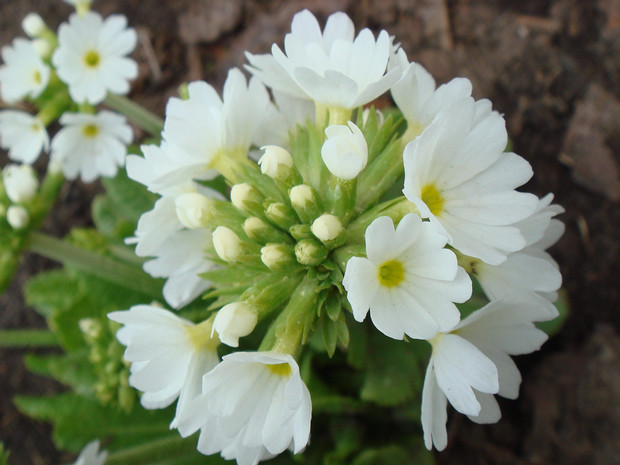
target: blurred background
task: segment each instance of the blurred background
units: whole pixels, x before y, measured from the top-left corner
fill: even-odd
[[[359,28],[386,29],[402,45],[410,59],[422,63],[442,83],[461,75],[473,81],[475,98],[490,98],[495,109],[504,114],[514,150],[532,163],[535,175],[525,189],[541,196],[551,191],[567,211],[561,217],[567,228],[564,237],[551,251],[561,267],[572,311],[564,328],[536,354],[516,359],[524,379],[518,401],[500,401],[504,417],[497,425],[477,426],[459,414],[449,416],[449,448],[438,456],[438,464],[515,465],[571,464],[606,465],[620,464],[620,86],[620,0],[366,0],[94,0],[93,8],[104,15],[124,13],[140,37],[134,56],[141,70],[129,96],[162,116],[167,100],[182,82],[205,79],[220,89],[229,68],[245,64],[244,52],[265,53],[289,31],[293,14],[306,7],[323,20],[334,11],[347,11]],[[22,365],[23,350],[0,351],[0,438],[10,450],[13,465],[51,465],[70,460],[54,449],[49,427],[18,414],[10,399],[17,393],[37,394],[61,391],[62,386],[29,374]],[[27,255],[11,288],[0,299],[0,328],[43,327],[45,321],[24,303],[20,289],[30,275],[55,265],[36,256]],[[54,30],[73,10],[61,0],[0,0],[0,45],[4,45],[22,34],[19,23],[28,12],[37,11]],[[60,237],[72,227],[90,225],[89,202],[100,189],[98,184],[67,183],[45,228]],[[0,166],[7,163],[6,154],[1,153]],[[389,96],[377,105],[389,104]]]

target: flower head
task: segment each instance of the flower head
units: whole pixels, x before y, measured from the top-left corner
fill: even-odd
[[[354,257],[348,261],[343,282],[355,319],[362,322],[369,310],[374,325],[384,334],[395,339],[402,339],[405,334],[413,338],[427,339],[432,337],[439,331],[448,330],[458,323],[461,315],[453,302],[465,302],[471,295],[471,282],[462,268],[458,267],[454,253],[444,248],[447,239],[431,224],[423,221],[416,215],[410,214],[403,218],[395,230],[390,217],[380,217],[366,229],[366,252],[368,258]]]
[[[285,54],[276,44],[272,45],[272,55],[258,55],[246,54],[250,63],[249,70],[273,89],[303,99],[312,99],[317,103],[330,107],[351,109],[369,102],[385,92],[400,76],[400,69],[394,69],[386,73],[388,61],[392,47],[392,41],[386,31],[381,31],[376,41],[370,29],[363,29],[354,39],[354,26],[352,21],[345,13],[339,12],[330,15],[322,33],[317,20],[309,10],[303,10],[294,16],[290,33],[286,35],[284,44]]]
[[[3,100],[8,103],[14,103],[19,101],[26,97],[32,98],[36,98],[41,94],[48,84],[50,75],[50,68],[42,60],[30,41],[22,38],[15,38],[11,46],[6,46],[2,48],[2,58],[5,64],[0,67],[0,90]]]
[[[204,376],[201,396],[182,418],[179,424],[179,430],[184,437],[201,428],[198,450],[206,455],[220,452],[225,459],[236,459],[239,465],[255,465],[260,461],[270,458],[289,448],[297,453],[305,447],[309,439],[311,415],[311,403],[309,391],[301,379],[297,362],[289,355],[273,352],[237,352],[224,357],[221,363]]]
[[[34,163],[42,151],[47,151],[49,148],[49,138],[43,122],[36,117],[22,111],[10,110],[0,111],[0,146],[4,149],[9,150],[9,158],[15,161],[30,164]]]
[[[329,126],[324,130],[327,138],[321,149],[321,156],[330,173],[341,179],[348,180],[354,179],[365,167],[368,159],[368,147],[365,138],[361,131],[354,123],[349,121],[348,125],[333,125]]]
[[[104,100],[107,92],[118,94],[126,94],[130,90],[129,81],[137,77],[138,70],[136,62],[126,57],[135,47],[137,39],[136,31],[127,27],[127,19],[122,15],[113,15],[104,20],[98,13],[88,12],[81,16],[74,14],[69,18],[69,23],[64,23],[60,26],[58,34],[59,45],[52,58],[53,63],[61,80],[68,84],[71,97],[78,103],[87,102],[91,104],[97,104]]]
[[[103,111],[97,115],[81,113],[65,113],[60,119],[63,128],[58,132],[52,141],[51,147],[52,151],[51,160],[59,164],[65,176],[69,179],[74,179],[79,175],[84,182],[91,182],[100,176],[114,176],[117,172],[118,167],[124,165],[128,144],[133,140],[133,134],[131,128],[124,117],[109,111]]]

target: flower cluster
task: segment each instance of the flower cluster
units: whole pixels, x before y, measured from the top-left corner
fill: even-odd
[[[15,104],[22,101],[38,110],[36,116],[24,110],[4,110],[0,112],[0,146],[8,150],[11,160],[29,164],[34,163],[42,152],[50,151],[51,164],[71,180],[79,177],[87,183],[101,176],[115,176],[119,167],[124,165],[127,146],[133,140],[133,133],[124,116],[108,111],[97,112],[95,105],[102,103],[108,94],[126,94],[129,90],[129,81],[137,76],[137,64],[126,56],[135,48],[137,37],[135,31],[127,27],[126,17],[116,15],[103,19],[99,14],[89,11],[90,1],[71,2],[78,11],[70,17],[68,23],[61,24],[57,34],[48,28],[40,16],[33,12],[24,18],[22,25],[28,38],[16,38],[11,45],[4,46],[1,52],[3,63],[0,67],[0,95],[7,104]],[[50,142],[46,127],[58,119],[62,127]]]
[[[198,450],[206,454],[218,453],[243,465],[253,465],[289,449],[297,454],[308,444],[312,402],[296,361],[318,328],[322,328],[326,353],[332,356],[338,344],[346,351],[350,326],[369,317],[378,331],[407,345],[426,340],[432,348],[422,394],[421,418],[426,447],[446,448],[446,403],[481,424],[499,420],[500,413],[494,395],[516,398],[521,376],[510,356],[536,351],[547,337],[534,323],[553,319],[561,276],[554,260],[544,251],[562,235],[562,224],[553,217],[562,212],[549,195],[543,198],[516,190],[533,176],[529,162],[506,149],[507,137],[504,120],[488,100],[473,100],[470,81],[460,78],[438,87],[423,66],[411,62],[384,30],[376,38],[367,28],[355,35],[352,21],[342,12],[330,16],[323,31],[309,10],[296,14],[282,50],[274,44],[271,55],[247,55],[252,78],[248,81],[239,69],[230,70],[221,97],[207,82],[191,82],[184,97],[170,99],[160,144],[142,146],[143,156],[128,157],[127,174],[161,197],[141,218],[133,238],[138,256],[149,257],[143,268],[154,277],[165,277],[164,298],[176,310],[202,295],[209,303],[202,321],[189,321],[158,307],[142,305],[108,315],[123,326],[117,336],[131,365],[130,384],[142,392],[142,405],[157,409],[178,401],[173,425],[184,437],[200,430]],[[365,106],[389,89],[403,119]],[[464,317],[461,304],[472,302],[472,280],[479,282],[488,303]],[[256,351],[243,350],[219,357],[221,346],[252,348],[245,338],[251,334],[262,340]],[[73,55],[58,50],[53,63],[70,66]],[[222,176],[231,189],[224,195],[215,189],[213,180]],[[74,80],[72,94],[83,97],[90,87]],[[61,31],[60,40],[77,35]]]

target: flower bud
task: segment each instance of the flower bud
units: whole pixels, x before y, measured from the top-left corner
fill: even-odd
[[[283,244],[275,244],[268,244],[261,248],[261,261],[270,269],[274,271],[281,271],[291,267],[297,263],[295,258],[293,249],[291,246]]]
[[[284,230],[288,230],[290,227],[299,222],[295,211],[287,205],[281,202],[272,202],[267,207],[265,211],[268,220],[277,226]]]
[[[240,255],[242,251],[241,248],[241,242],[238,236],[230,229],[223,226],[218,226],[213,232],[212,239],[215,250],[218,256],[223,260],[230,263],[238,261]]]
[[[312,187],[304,184],[294,186],[290,191],[289,195],[292,205],[299,217],[305,222],[310,222],[320,215],[321,210],[317,202],[317,198]]]
[[[39,184],[36,174],[32,167],[28,165],[18,165],[12,164],[5,167],[2,172],[2,176],[5,190],[8,197],[13,203],[23,203],[33,198],[37,191]]]
[[[179,220],[186,228],[193,229],[204,228],[208,227],[210,215],[211,207],[210,199],[199,193],[187,193],[179,196],[175,199],[176,213]]]
[[[29,222],[29,213],[24,207],[12,205],[7,210],[6,218],[8,223],[13,229],[18,230],[25,228]]]
[[[54,49],[52,43],[45,39],[35,39],[30,43],[38,55],[43,59],[47,59],[51,56]]]
[[[247,335],[251,333],[255,327],[258,321],[256,309],[249,305],[242,302],[236,302],[224,306],[218,312],[213,322],[213,329],[218,335],[221,342],[232,347],[238,347],[239,343],[239,338]]]
[[[314,239],[304,239],[295,244],[295,254],[298,262],[303,265],[316,266],[323,262],[327,256],[328,252],[326,248],[318,241]]]
[[[314,237],[308,224],[297,224],[290,227],[289,230],[290,235],[296,240],[299,241],[303,239],[313,238]]]
[[[27,14],[22,21],[22,28],[26,35],[31,38],[36,38],[40,36],[47,28],[46,24],[40,15],[36,13],[32,12]]]
[[[288,187],[302,181],[294,166],[293,160],[289,152],[285,149],[281,147],[273,145],[269,145],[262,147],[264,153],[258,162],[262,173],[281,183]]]
[[[330,242],[338,238],[344,230],[343,226],[339,218],[330,214],[324,214],[315,220],[311,226],[312,233],[320,240],[325,243]]]
[[[230,192],[231,203],[239,210],[243,212],[258,216],[262,214],[263,210],[262,204],[263,200],[262,196],[248,183],[242,183],[233,185]]]
[[[257,217],[248,217],[243,224],[243,228],[248,237],[259,243],[265,244],[269,242],[276,242],[285,241],[289,239],[287,235],[261,219]]]
[[[321,154],[323,161],[331,173],[338,178],[346,180],[354,179],[365,168],[368,158],[368,149],[366,141],[360,129],[353,123],[349,121],[348,126],[342,125],[335,125],[329,126],[324,130],[327,138],[321,149]]]

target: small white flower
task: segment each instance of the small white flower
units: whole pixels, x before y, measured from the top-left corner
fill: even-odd
[[[49,81],[50,73],[50,68],[42,60],[30,41],[22,38],[15,38],[11,46],[4,46],[2,49],[2,58],[5,64],[0,67],[0,90],[4,101],[8,103],[15,103],[27,97],[34,99],[38,97],[46,87]]]
[[[422,396],[422,422],[425,444],[429,450],[434,446],[441,451],[447,446],[446,419],[446,405],[448,400],[456,410],[478,423],[493,423],[499,420],[501,413],[493,394],[512,399],[517,398],[521,377],[518,369],[510,356],[530,353],[539,349],[547,337],[545,333],[535,327],[533,323],[553,318],[539,298],[531,296],[521,299],[508,299],[492,302],[469,316],[448,332],[442,332],[430,341],[433,349],[426,373]]]
[[[15,205],[10,205],[6,212],[6,219],[9,224],[13,229],[18,230],[25,228],[28,224],[30,220],[30,216],[27,210],[23,206]]]
[[[453,302],[465,302],[471,295],[471,281],[463,269],[457,265],[456,257],[452,251],[445,249],[446,239],[432,224],[422,221],[417,215],[409,214],[404,217],[395,229],[390,217],[379,217],[366,229],[366,252],[368,258],[352,257],[347,264],[343,283],[356,320],[362,322],[369,310],[374,325],[384,334],[395,339],[403,339],[404,335],[419,339],[429,339],[439,331],[446,331],[458,323],[461,314]]]
[[[58,75],[62,81],[68,84],[71,98],[78,103],[87,102],[91,104],[97,104],[103,101],[108,91],[115,94],[125,94],[129,92],[129,81],[137,77],[138,67],[134,60],[126,57],[134,48],[138,39],[135,30],[127,27],[127,19],[120,15],[113,15],[104,20],[98,13],[88,12],[81,16],[74,14],[69,18],[69,23],[64,23],[60,26],[58,34],[59,45],[52,58],[52,62],[56,66]]]
[[[179,424],[179,431],[185,438],[201,428],[198,450],[206,455],[221,452],[222,457],[229,460],[236,459],[239,465],[256,465],[259,461],[268,459],[289,449],[298,454],[306,445],[309,439],[311,416],[311,401],[309,391],[300,377],[298,365],[290,355],[273,352],[236,352],[224,357],[221,363],[203,377],[202,395],[182,418]]]
[[[147,409],[157,409],[166,407],[178,398],[176,415],[170,427],[175,427],[186,406],[200,394],[202,376],[219,363],[217,348],[219,341],[211,338],[211,322],[207,321],[197,325],[166,310],[148,305],[137,305],[128,310],[109,313],[108,318],[124,325],[117,333],[117,339],[126,347],[124,358],[131,363],[129,382],[131,386],[143,392],[140,403]]]
[[[238,347],[239,343],[239,338],[246,336],[252,332],[256,326],[258,319],[257,310],[251,306],[242,302],[236,302],[224,306],[217,313],[213,323],[213,329],[218,335],[221,342],[232,347]]]
[[[108,454],[108,452],[104,450],[103,451],[99,451],[100,444],[98,440],[95,440],[86,445],[79,455],[74,465],[104,465]]]
[[[354,179],[365,168],[368,158],[368,147],[362,131],[350,120],[347,125],[333,125],[329,126],[324,130],[327,138],[321,149],[321,155],[324,162],[331,174],[341,179],[348,180]]]
[[[117,174],[118,167],[124,165],[127,148],[133,138],[133,133],[124,116],[108,111],[103,111],[98,114],[72,113],[64,113],[59,121],[64,126],[56,135],[52,141],[51,148],[51,160],[60,165],[66,178],[72,180],[80,176],[84,182],[92,182],[100,176],[112,177]]]
[[[250,63],[249,70],[273,89],[303,99],[312,99],[317,103],[331,107],[351,109],[368,103],[387,91],[400,76],[401,70],[396,68],[386,73],[386,69],[392,46],[392,40],[386,31],[381,31],[376,41],[370,29],[364,29],[354,38],[354,26],[352,21],[345,13],[339,12],[330,15],[322,33],[317,20],[309,10],[303,10],[294,16],[291,27],[291,33],[286,35],[284,43],[285,55],[277,45],[272,45],[272,54],[258,55],[246,54]]]
[[[508,254],[522,249],[526,242],[515,223],[527,218],[535,210],[538,199],[533,194],[523,193],[514,190],[532,177],[532,169],[528,162],[514,153],[503,153],[507,142],[507,137],[504,119],[496,112],[492,112],[484,102],[475,103],[472,98],[460,100],[449,109],[441,112],[430,126],[417,138],[406,146],[404,153],[405,181],[404,192],[406,197],[415,204],[423,218],[428,218],[448,235],[450,245],[462,253],[495,265],[505,261]]]
[[[2,178],[6,193],[10,200],[15,203],[22,203],[32,199],[36,193],[39,185],[36,173],[30,165],[16,165],[12,164],[6,166],[2,171]]]
[[[0,111],[0,144],[2,148],[8,150],[10,159],[18,162],[30,164],[34,163],[42,151],[47,151],[49,148],[49,138],[43,122],[36,117],[22,111],[10,110]]]

